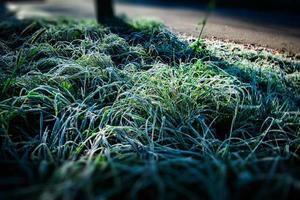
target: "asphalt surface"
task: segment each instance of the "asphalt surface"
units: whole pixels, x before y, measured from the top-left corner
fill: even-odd
[[[209,16],[202,36],[208,38],[214,38],[246,44],[252,44],[290,52],[300,55],[300,15],[295,13],[282,12],[276,11],[253,11],[235,8],[234,9],[224,8],[217,8]],[[174,31],[183,34],[195,36],[199,36],[199,30],[197,30],[197,24],[203,20],[207,13],[205,7],[197,7],[171,4],[171,6],[156,4],[140,4],[121,2],[116,1],[115,6],[117,15],[124,14],[130,17],[151,17],[162,21]],[[92,0],[66,0],[62,1],[56,0],[48,0],[43,3],[11,3],[7,6],[11,9],[18,10],[18,17],[43,16],[70,16],[76,18],[95,18],[95,12]]]

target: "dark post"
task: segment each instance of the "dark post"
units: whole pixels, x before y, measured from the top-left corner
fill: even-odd
[[[108,19],[113,17],[114,16],[113,1],[114,0],[95,0],[96,12],[98,22],[103,22]]]

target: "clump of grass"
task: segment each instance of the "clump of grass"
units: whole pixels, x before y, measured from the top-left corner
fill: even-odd
[[[76,21],[65,19],[31,19],[17,22],[17,27],[9,20],[0,23],[0,32],[1,94],[0,103],[1,165],[4,173],[0,175],[5,190],[1,190],[1,195],[14,198],[71,199],[84,198],[93,199],[122,198],[164,198],[173,199],[182,198],[195,199],[200,197],[210,199],[269,198],[273,197],[290,198],[299,193],[299,166],[300,129],[299,62],[270,52],[249,50],[237,45],[220,43],[216,41],[199,40],[192,44],[176,36],[159,22],[128,20],[113,26],[98,25],[92,21]]]

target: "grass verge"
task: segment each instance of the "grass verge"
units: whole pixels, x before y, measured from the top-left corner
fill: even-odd
[[[75,21],[68,19],[34,19],[18,20],[10,18],[0,23],[0,120],[1,148],[0,197],[30,199],[72,199],[157,198],[219,199],[264,198],[293,198],[300,194],[299,148],[300,144],[300,62],[281,54],[276,55],[264,50],[247,49],[242,46],[214,41],[200,40],[192,43],[175,35],[160,23],[149,20],[120,20],[107,26],[97,24],[93,21]]]

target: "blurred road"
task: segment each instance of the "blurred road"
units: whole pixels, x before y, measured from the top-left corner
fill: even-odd
[[[300,53],[300,15],[289,13],[284,13],[273,11],[264,12],[262,11],[252,11],[234,8],[236,9],[222,8],[224,9],[217,9],[212,13],[208,19],[207,24],[204,30],[203,36],[207,38],[215,38],[223,40],[227,40],[245,44],[253,44],[291,52],[298,54]],[[179,33],[196,36],[199,34],[199,30],[196,30],[198,22],[202,21],[206,13],[204,8],[195,7],[167,6],[162,6],[153,4],[149,5],[126,3],[116,1],[116,10],[117,14],[125,14],[131,17],[154,17],[162,21],[173,30]],[[44,3],[9,3],[9,9],[18,10],[18,17],[41,16],[71,16],[77,18],[94,18],[95,14],[93,4],[93,0],[48,0]]]

